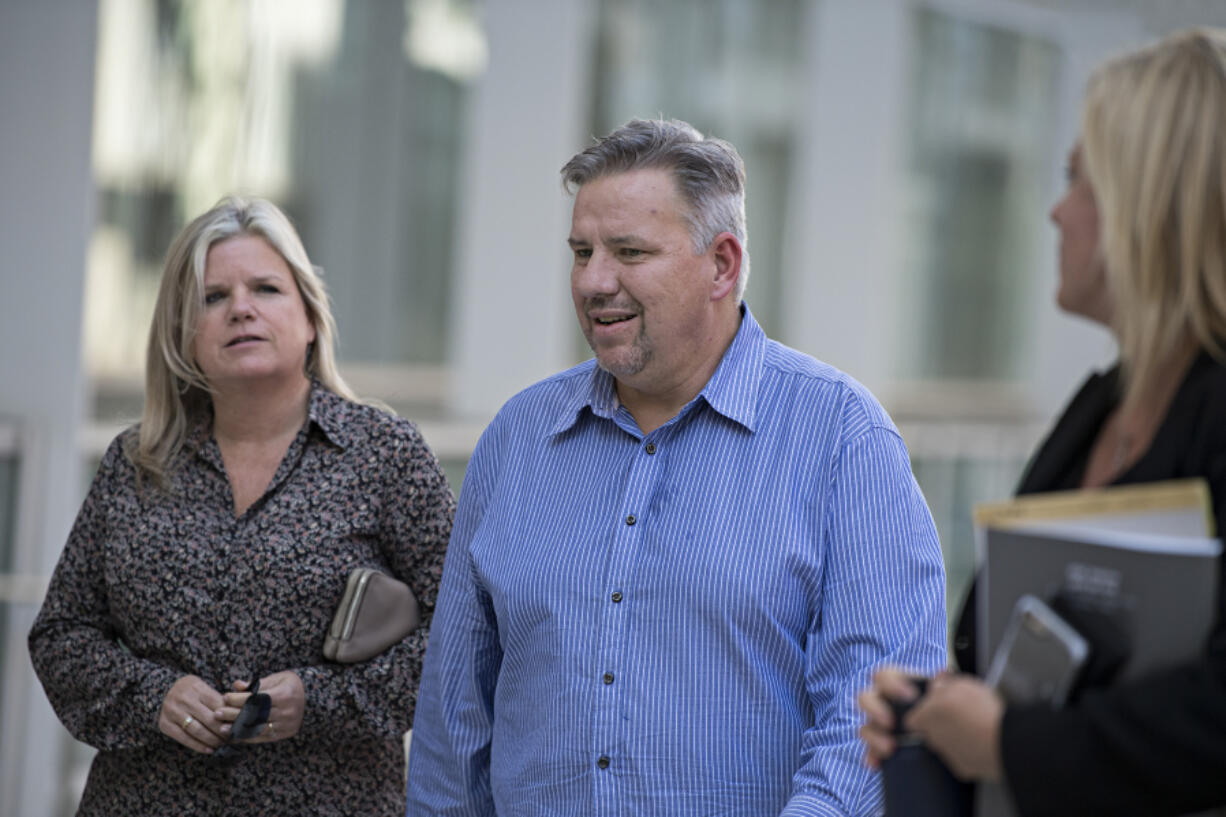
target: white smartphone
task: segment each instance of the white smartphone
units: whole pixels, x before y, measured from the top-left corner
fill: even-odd
[[[1021,596],[1015,605],[1000,645],[994,654],[985,681],[997,690],[1008,703],[1027,703],[1044,702],[1058,708],[1066,701],[1081,668],[1089,657],[1089,644],[1083,636],[1039,598],[1029,594]]]

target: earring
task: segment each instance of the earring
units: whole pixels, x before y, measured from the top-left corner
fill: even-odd
[[[176,381],[178,382],[178,392],[180,396],[186,395],[190,388],[190,383],[184,379],[176,377]]]
[[[312,374],[311,368],[315,346],[315,342],[313,340],[307,344],[304,360],[304,374],[310,377]]]

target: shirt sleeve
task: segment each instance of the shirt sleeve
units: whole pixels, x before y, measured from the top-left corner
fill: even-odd
[[[489,598],[475,576],[469,548],[481,523],[493,491],[494,482],[488,431],[469,462],[444,571],[430,647],[426,657],[409,759],[406,815],[495,815],[490,779],[490,754],[494,716],[494,689],[502,658],[494,612]]]
[[[170,667],[132,655],[121,643],[110,613],[106,577],[106,544],[108,537],[108,506],[120,492],[131,492],[136,472],[124,461],[120,439],[116,439],[107,451],[72,528],[28,638],[28,645],[33,666],[59,719],[74,737],[101,750],[129,749],[168,739],[158,729],[157,722],[164,697],[182,673]]]
[[[408,729],[416,706],[418,685],[455,508],[454,498],[437,460],[415,428],[407,424],[408,432],[396,436],[390,455],[380,462],[383,478],[381,538],[383,555],[391,574],[408,584],[417,598],[422,624],[398,644],[369,660],[350,664],[333,663],[296,668],[305,692],[304,720],[299,735],[320,745],[336,745],[352,738],[368,738],[374,734],[398,741]]]
[[[806,681],[815,721],[802,736],[801,766],[794,776],[792,795],[782,814],[854,817],[879,813],[884,803],[878,775],[864,764],[865,749],[857,733],[862,719],[855,702],[858,692],[869,684],[872,670],[887,662],[931,675],[946,664],[945,576],[938,537],[923,496],[913,478],[905,446],[895,430],[876,425],[845,443],[833,468],[825,532],[821,540],[824,575],[820,605],[809,632],[806,648]]]

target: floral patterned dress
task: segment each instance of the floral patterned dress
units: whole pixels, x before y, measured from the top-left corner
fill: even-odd
[[[63,552],[28,640],[34,667],[57,714],[74,737],[98,748],[78,811],[78,815],[400,815],[404,807],[404,734],[412,722],[421,665],[454,511],[454,499],[436,460],[413,424],[371,407],[348,402],[316,385],[311,394],[308,418],[262,497],[237,518],[221,455],[207,421],[197,426],[163,489],[137,485],[135,469],[122,452],[126,431],[107,450]],[[300,732],[290,740],[239,746],[228,760],[193,752],[160,733],[157,723],[162,701],[178,677],[193,673],[223,692],[234,683],[291,668],[302,678],[306,709]],[[379,567],[409,584],[419,600],[424,624],[398,644],[367,662],[349,665],[327,662],[322,655],[323,640],[351,569],[361,566]]]

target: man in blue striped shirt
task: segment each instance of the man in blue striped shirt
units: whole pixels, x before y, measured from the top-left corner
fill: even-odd
[[[634,121],[569,160],[562,172],[575,197],[569,242],[574,254],[571,287],[579,322],[597,358],[542,381],[509,400],[482,437],[468,466],[433,623],[414,725],[408,785],[408,815],[867,815],[880,811],[880,784],[862,762],[855,694],[883,661],[933,672],[946,664],[944,576],[937,536],[896,427],[868,391],[843,373],[766,338],[741,299],[747,277],[743,163],[732,146],[676,121]]]

